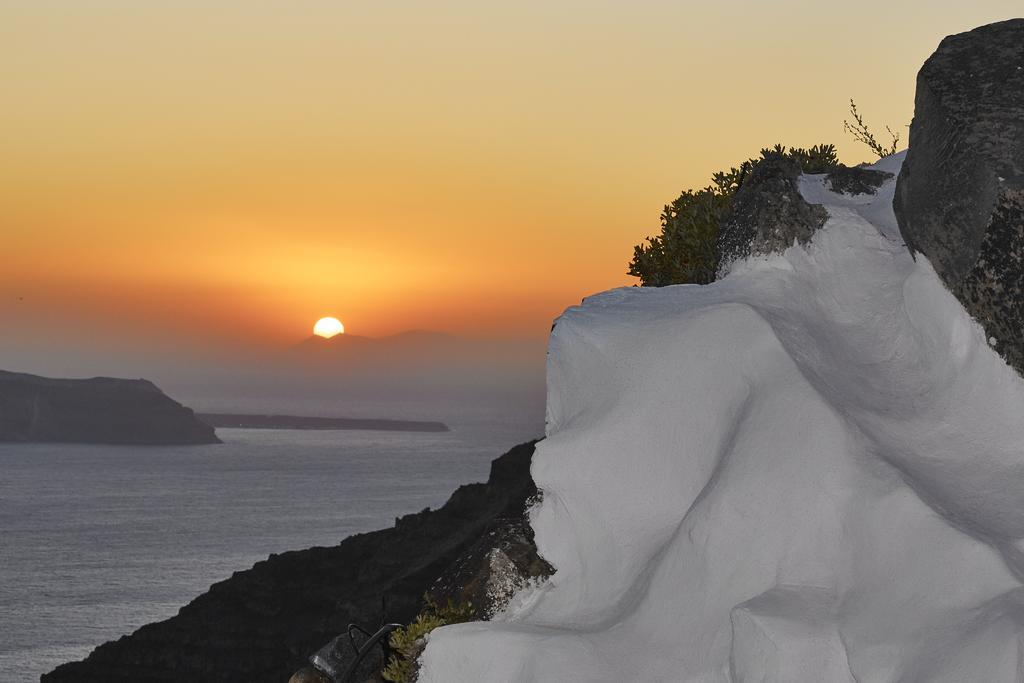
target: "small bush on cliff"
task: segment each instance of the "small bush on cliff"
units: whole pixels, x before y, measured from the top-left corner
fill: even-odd
[[[665,206],[661,215],[661,233],[634,247],[634,255],[627,274],[640,278],[642,286],[662,286],[687,283],[707,284],[714,280],[718,264],[716,243],[721,222],[727,213],[736,192],[759,162],[772,155],[781,155],[796,161],[804,173],[825,173],[839,164],[834,144],[822,144],[806,149],[781,146],[762,149],[759,157],[750,159],[735,167],[713,174],[710,185],[700,190],[686,190],[670,204]]]
[[[390,658],[381,675],[384,680],[394,683],[413,683],[417,677],[417,660],[425,645],[425,636],[437,627],[470,621],[476,617],[472,602],[455,603],[449,598],[446,604],[440,606],[428,593],[424,598],[425,606],[423,610],[409,625],[395,630],[391,635],[389,641],[390,647],[396,652]]]
[[[798,163],[803,173],[814,174],[827,173],[840,164],[835,146],[831,144],[814,145],[811,149],[791,148],[785,154]],[[781,145],[777,145],[774,149],[769,151],[779,154],[783,153]],[[766,151],[762,149],[762,159]]]
[[[875,137],[865,123],[852,97],[850,103],[850,112],[853,119],[852,123],[844,119],[844,130],[850,133],[854,139],[868,146],[880,159],[897,152],[900,135],[894,132],[886,125],[886,129],[891,138],[891,144],[885,148]]]
[[[698,191],[687,190],[663,210],[661,217],[662,231],[660,235],[647,238],[647,243],[635,246],[628,273],[640,278],[642,286],[662,286],[680,283],[694,283],[705,284],[713,280],[717,266],[716,242],[720,221],[731,197],[710,186]]]

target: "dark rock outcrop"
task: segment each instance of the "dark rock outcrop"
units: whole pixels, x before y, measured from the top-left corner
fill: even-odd
[[[150,681],[195,681],[253,683],[280,683],[307,664],[307,658],[354,622],[375,627],[385,621],[408,623],[420,610],[422,597],[443,574],[502,519],[522,518],[524,506],[537,491],[529,475],[534,442],[515,447],[493,462],[487,483],[461,486],[441,509],[408,515],[396,520],[395,528],[349,537],[336,546],[283,553],[272,557],[215,585],[168,620],[143,627],[131,635],[98,647],[83,661],[63,665],[41,678],[44,683],[106,683]],[[359,680],[365,680],[380,660],[368,663]]]
[[[892,177],[892,173],[870,169],[858,166],[850,167],[840,164],[833,169],[826,175],[825,182],[831,191],[849,195],[867,194],[874,195],[883,183]]]
[[[219,443],[213,428],[198,420],[192,411],[171,399],[149,381],[105,378],[75,380],[46,378],[33,375],[0,371],[0,441],[35,442],[61,442],[162,445]]]
[[[807,203],[799,192],[798,181],[801,171],[799,165],[793,160],[777,154],[768,156],[758,163],[736,193],[729,213],[723,221],[717,239],[717,248],[720,266],[727,266],[736,260],[755,254],[765,254],[785,250],[795,242],[806,243],[825,222],[828,216],[824,207]]]
[[[434,582],[430,592],[439,605],[450,599],[457,604],[469,601],[473,605],[478,619],[489,619],[506,606],[514,593],[532,581],[540,580],[553,574],[554,570],[537,552],[532,529],[523,514],[497,519],[466,552]]]
[[[926,255],[943,281],[995,341],[996,348],[1018,372],[1024,373],[1024,154],[1024,19],[1013,19],[945,38],[918,73],[914,117],[910,130],[909,149],[897,182],[894,206],[904,240],[912,250]]]

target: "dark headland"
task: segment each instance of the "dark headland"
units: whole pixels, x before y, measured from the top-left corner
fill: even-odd
[[[54,379],[28,374],[0,371],[0,442],[51,442],[154,445],[209,444],[220,442],[213,428],[197,419],[193,411],[170,398],[151,382],[141,379],[122,379],[103,377],[87,379]]]
[[[273,429],[318,430],[364,430],[387,431],[429,432],[445,432],[450,431],[448,426],[441,422],[382,419],[368,419],[248,414],[201,413],[196,416],[209,426],[220,428]]]
[[[439,510],[426,510],[400,517],[392,528],[350,536],[336,545],[276,554],[214,585],[168,619],[139,628],[134,633],[101,645],[81,661],[67,663],[42,676],[42,683],[133,683],[144,681],[230,683],[284,683],[293,672],[308,664],[307,658],[354,623],[374,629],[383,622],[410,622],[421,609],[423,594],[429,591],[438,599],[468,600],[485,610],[490,576],[497,551],[525,578],[550,573],[550,568],[538,556],[523,512],[537,491],[529,473],[535,442],[518,445],[492,462],[487,482],[460,486]],[[372,656],[356,681],[367,681],[380,667],[379,660]]]

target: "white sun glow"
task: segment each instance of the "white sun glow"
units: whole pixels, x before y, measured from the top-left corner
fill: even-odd
[[[344,333],[344,325],[337,319],[333,317],[324,317],[316,322],[313,329],[314,334],[326,338],[330,338]]]

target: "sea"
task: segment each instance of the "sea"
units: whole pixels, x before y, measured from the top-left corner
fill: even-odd
[[[536,409],[476,408],[444,416],[431,412],[452,428],[445,433],[217,429],[224,444],[180,447],[37,444],[0,444],[0,683],[33,682],[62,662],[81,659],[99,644],[129,633],[147,623],[167,618],[214,583],[277,552],[336,544],[351,534],[392,526],[397,516],[442,505],[458,485],[486,479],[490,461],[514,445],[541,435],[544,421]]]

